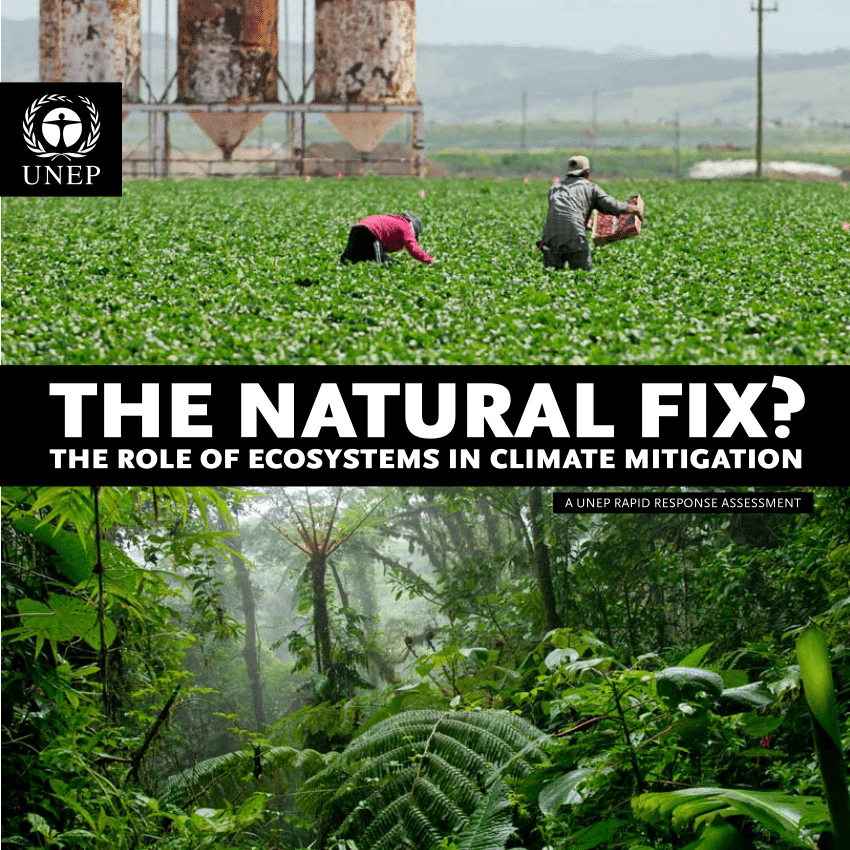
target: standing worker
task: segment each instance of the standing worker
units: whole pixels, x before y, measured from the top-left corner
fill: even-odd
[[[587,233],[587,222],[593,209],[609,215],[621,215],[625,213],[636,213],[642,220],[643,214],[636,204],[625,201],[619,201],[607,194],[598,186],[590,181],[590,163],[588,158],[578,154],[569,160],[565,177],[549,189],[547,215],[538,247],[542,250],[543,266],[562,269],[567,263],[570,269],[591,270],[591,251]]]
[[[424,263],[432,263],[433,259],[420,248],[417,240],[423,229],[422,219],[407,210],[401,215],[390,214],[369,216],[357,222],[350,230],[346,247],[340,258],[340,262],[350,262],[354,263],[366,260],[373,260],[383,263],[389,261],[388,254],[405,248],[412,257]]]

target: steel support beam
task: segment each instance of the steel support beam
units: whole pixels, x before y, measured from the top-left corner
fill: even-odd
[[[199,104],[126,102],[121,105],[124,112],[147,112],[148,116],[153,156],[153,177],[168,177],[169,138],[168,129],[169,112],[204,112],[229,113],[262,112],[267,113],[288,113],[291,118],[291,151],[295,172],[299,176],[303,176],[306,139],[306,114],[311,113],[323,113],[332,112],[353,113],[398,112],[411,114],[412,123],[411,142],[411,173],[420,178],[425,178],[424,113],[422,105],[374,104],[268,103],[232,104]]]

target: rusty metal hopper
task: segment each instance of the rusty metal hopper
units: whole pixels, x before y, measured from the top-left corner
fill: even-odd
[[[40,0],[39,13],[39,81],[44,82],[121,82],[124,102],[137,102],[140,98],[141,0]]]
[[[368,153],[374,149],[386,135],[404,116],[400,113],[335,113],[331,112],[324,114],[337,129],[348,141],[354,149],[361,153]]]
[[[365,105],[417,104],[415,3],[411,0],[316,0],[315,25],[315,103]],[[401,118],[403,113],[379,112],[329,112],[325,115],[355,149],[363,153],[371,151]]]
[[[224,160],[230,160],[233,152],[238,146],[265,118],[267,113],[261,112],[239,113],[225,113],[190,111],[189,114],[195,123],[221,150]]]
[[[188,104],[245,104],[277,101],[278,8],[276,0],[178,0],[178,46],[177,101]],[[190,112],[191,117],[221,150],[224,158],[229,159],[234,149],[267,117],[265,112],[229,113],[197,110]]]

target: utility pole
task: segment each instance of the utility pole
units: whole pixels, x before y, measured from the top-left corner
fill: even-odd
[[[523,90],[522,95],[521,124],[521,133],[520,146],[522,151],[526,151],[526,118],[527,96],[527,92]]]
[[[592,148],[595,154],[597,144],[596,138],[597,136],[597,105],[598,91],[594,88],[592,99]]]
[[[766,8],[762,0],[758,0],[757,6],[751,2],[751,11],[758,12],[758,20],[757,35],[758,41],[757,64],[757,117],[756,140],[756,177],[760,178],[762,174],[763,124],[763,13],[778,11],[778,2],[774,2],[772,8]]]
[[[289,7],[289,0],[283,0],[284,30],[284,59],[285,79],[291,84],[290,54],[290,30]],[[286,117],[286,142],[289,149],[294,148],[295,124],[294,113],[289,113]]]
[[[307,16],[307,0],[303,0],[302,11],[302,95],[301,100],[304,101],[306,97],[307,79],[306,71],[307,61],[306,54]]]
[[[678,181],[680,177],[680,116],[678,111],[676,111],[675,116],[675,180]]]

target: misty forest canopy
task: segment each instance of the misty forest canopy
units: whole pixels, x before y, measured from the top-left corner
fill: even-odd
[[[850,487],[815,488],[812,514],[555,514],[549,487],[298,488],[6,487],[3,498],[3,842],[11,848],[318,848],[322,850],[500,850],[504,848],[836,848],[850,846],[850,811],[844,755],[850,744],[847,644],[850,607]]]

